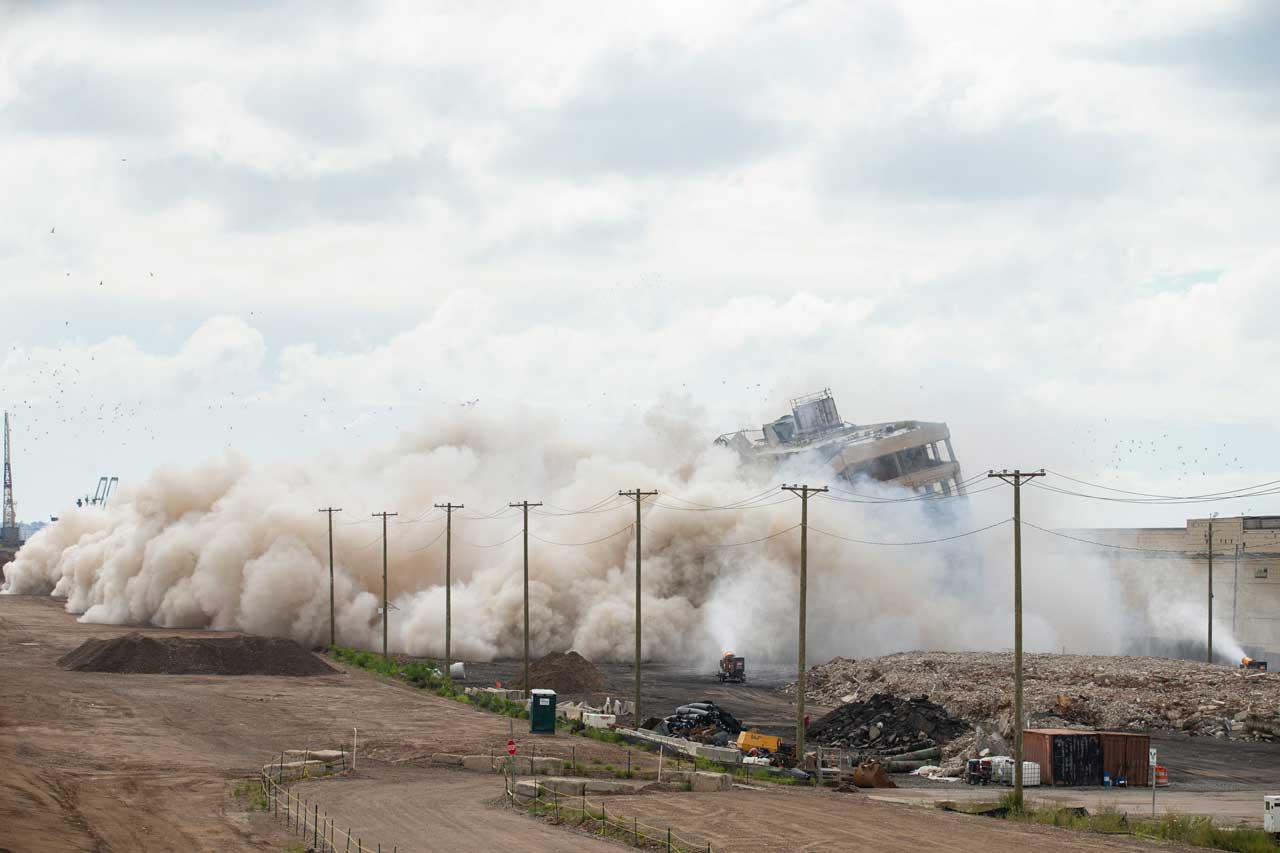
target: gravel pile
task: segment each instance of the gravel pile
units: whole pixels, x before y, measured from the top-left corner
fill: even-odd
[[[305,676],[331,673],[336,671],[297,643],[289,639],[246,636],[220,638],[160,637],[132,633],[115,639],[90,639],[58,660],[65,670],[88,672],[224,675],[266,675]]]
[[[595,693],[605,690],[606,680],[597,668],[588,660],[575,651],[564,652],[553,652],[530,664],[530,680],[533,688],[552,689],[559,695],[578,695]]]
[[[950,716],[946,709],[924,697],[902,698],[887,694],[877,694],[864,701],[857,701],[842,705],[811,724],[807,730],[807,740],[818,744],[887,755],[944,745],[971,728],[967,722]]]
[[[1024,654],[1024,705],[1032,726],[1124,730],[1181,730],[1195,735],[1268,740],[1280,737],[1280,673],[1238,669],[1228,666],[1149,657],[1097,656]],[[866,700],[880,693],[903,697],[927,695],[953,715],[1002,737],[1012,736],[1013,654],[989,652],[910,652],[863,660],[837,658],[809,670],[806,695],[815,703],[836,704]],[[793,694],[794,684],[783,689]]]

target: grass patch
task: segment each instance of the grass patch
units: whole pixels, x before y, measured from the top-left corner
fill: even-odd
[[[1155,819],[1138,822],[1134,827],[1134,834],[1140,837],[1176,841],[1196,846],[1239,853],[1273,853],[1280,848],[1263,830],[1243,827],[1225,827],[1214,824],[1208,816],[1192,816],[1170,813]]]
[[[509,717],[527,719],[528,714],[523,705],[489,693],[466,694],[463,689],[455,685],[448,676],[438,671],[434,661],[414,661],[403,663],[393,658],[385,658],[378,654],[334,645],[329,651],[336,660],[374,673],[404,681],[415,687],[442,697]]]
[[[998,804],[969,809],[958,807],[954,809],[1015,821],[1040,824],[1071,830],[1177,842],[1203,848],[1241,853],[1278,853],[1280,846],[1263,830],[1243,826],[1232,827],[1215,824],[1210,816],[1169,813],[1156,818],[1131,818],[1110,805],[1092,814],[1085,808],[1062,807],[1041,802],[1025,801],[1019,806],[1011,790],[1002,796]]]
[[[234,786],[231,793],[232,798],[242,805],[246,811],[266,811],[270,805],[266,794],[263,789],[262,784],[256,781],[241,781]]]

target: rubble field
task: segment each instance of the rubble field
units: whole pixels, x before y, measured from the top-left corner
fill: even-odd
[[[1031,726],[1143,731],[1180,731],[1191,735],[1250,740],[1280,740],[1280,674],[1202,663],[1151,657],[1026,654],[1024,658],[1024,710]],[[976,728],[972,735],[956,737],[944,750],[944,755],[957,755],[977,748],[986,736],[1012,737],[1013,655],[1007,652],[909,652],[861,660],[837,658],[808,670],[806,691],[809,702],[836,705],[868,701],[880,693],[904,698],[924,696],[944,707],[952,717],[967,721]],[[782,691],[794,696],[795,684],[787,684]]]

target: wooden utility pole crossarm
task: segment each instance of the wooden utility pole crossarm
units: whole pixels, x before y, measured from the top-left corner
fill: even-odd
[[[1014,487],[1014,623],[1015,642],[1014,647],[1014,677],[1015,685],[1014,708],[1014,799],[1019,809],[1023,801],[1023,686],[1022,659],[1022,606],[1020,508],[1020,488],[1024,481],[1045,476],[1044,469],[1034,472],[1015,471],[988,472],[988,477],[1001,479]]]
[[[828,487],[811,487],[807,485],[782,485],[782,489],[798,495],[802,502],[799,592],[798,625],[798,670],[796,696],[796,761],[803,764],[805,743],[806,673],[807,548],[807,510],[809,498],[814,494],[828,492]]]
[[[523,687],[527,697],[532,687],[529,682],[529,599],[528,592],[529,588],[528,533],[528,520],[529,508],[542,506],[541,502],[530,502],[526,500],[518,502],[510,502],[508,507],[518,507],[523,509],[523,590],[524,602],[523,606],[524,628],[523,673]]]
[[[451,518],[453,509],[462,509],[465,505],[447,502],[443,504],[435,502],[434,507],[446,510],[446,554],[445,567],[446,571],[445,584],[446,589],[445,648],[445,655],[444,670],[446,677],[449,673],[449,668],[452,662],[451,653]]]
[[[635,594],[635,676],[634,722],[638,729],[642,721],[641,710],[641,595],[641,505],[644,498],[658,495],[657,491],[645,491],[635,489],[628,491],[618,491],[619,496],[635,498],[636,506],[635,537],[635,559],[636,563],[635,578],[636,589]]]

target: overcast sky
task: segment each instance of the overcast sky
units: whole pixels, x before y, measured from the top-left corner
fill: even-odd
[[[847,420],[945,419],[968,474],[990,467],[1047,467],[1134,490],[1195,494],[1280,478],[1280,223],[1280,3],[847,3],[735,1],[731,3],[26,3],[0,2],[0,286],[4,294],[0,397],[15,416],[14,477],[20,519],[48,518],[107,474],[136,482],[160,463],[197,460],[234,448],[259,461],[383,443],[427,414],[467,402],[514,415],[520,405],[561,407],[568,421],[602,436],[657,405],[700,405],[713,435],[783,414],[787,398],[830,385]],[[1201,507],[1131,508],[1088,502],[1055,504],[1054,524],[1175,523],[1206,511],[1280,513],[1275,498]]]

